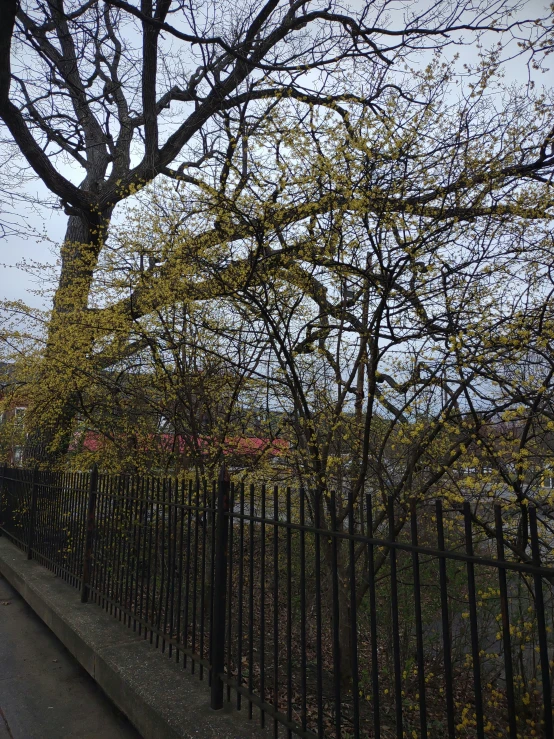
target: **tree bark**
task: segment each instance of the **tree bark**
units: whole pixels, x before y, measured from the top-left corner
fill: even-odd
[[[60,276],[54,299],[48,330],[46,349],[42,360],[31,413],[32,426],[35,430],[29,442],[26,456],[38,458],[45,466],[55,466],[67,452],[74,434],[79,386],[82,382],[82,377],[77,376],[77,372],[89,364],[96,335],[96,330],[89,313],[88,304],[95,271],[111,212],[107,212],[99,216],[95,214],[73,214],[69,218],[65,236],[61,251],[62,259]]]

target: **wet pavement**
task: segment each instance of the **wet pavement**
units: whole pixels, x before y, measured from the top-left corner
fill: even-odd
[[[139,734],[105,696],[92,679],[10,585],[0,575],[0,739],[141,739]]]

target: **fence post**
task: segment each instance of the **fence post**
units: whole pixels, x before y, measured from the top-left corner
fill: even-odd
[[[229,520],[229,504],[230,482],[229,474],[224,463],[220,470],[218,484],[216,530],[215,535],[214,591],[211,630],[211,708],[217,710],[223,708],[223,682],[221,678],[224,668],[227,571]]]
[[[5,462],[2,467],[0,482],[0,513],[1,515],[5,493],[5,481],[7,474],[7,465]],[[0,536],[2,536],[2,520],[0,517]]]
[[[97,494],[98,478],[98,468],[96,462],[92,468],[90,475],[86,523],[85,543],[83,561],[83,570],[81,592],[81,603],[87,603],[89,595],[89,587],[91,575],[92,551],[93,541],[95,526],[95,514]]]
[[[33,470],[32,482],[31,501],[28,542],[27,555],[28,560],[32,560],[32,549],[34,542],[35,527],[37,503],[38,491],[38,468],[36,465]]]
[[[544,724],[544,737],[553,737],[554,733],[552,709],[552,693],[550,675],[550,665],[549,661],[547,629],[545,615],[544,596],[542,586],[542,575],[535,571],[533,575],[535,588],[535,608],[537,623],[543,692]],[[533,565],[538,568],[541,564],[540,546],[537,523],[537,514],[535,506],[529,506],[529,522]]]

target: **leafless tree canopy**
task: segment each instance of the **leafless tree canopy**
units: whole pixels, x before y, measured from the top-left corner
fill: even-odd
[[[376,104],[387,86],[400,83],[394,74],[413,49],[448,44],[463,32],[507,27],[507,2],[460,3],[437,1],[425,9],[403,10],[386,0],[364,4],[354,13],[336,3],[270,1],[261,6],[252,2],[144,2],[133,4],[121,0],[77,2],[20,3],[4,0],[0,74],[0,111],[4,123],[33,170],[61,200],[69,213],[92,224],[106,218],[115,204],[127,195],[129,186],[140,186],[160,174],[183,174],[212,157],[221,156],[218,133],[224,111],[237,110],[247,101],[265,100],[265,110],[284,94],[321,104],[348,98],[348,79],[363,79],[367,98]],[[521,24],[511,28],[516,35]]]

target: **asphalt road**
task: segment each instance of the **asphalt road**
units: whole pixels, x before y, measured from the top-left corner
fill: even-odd
[[[8,583],[0,575],[0,739],[141,739],[139,735],[124,717],[108,700],[90,677]]]

